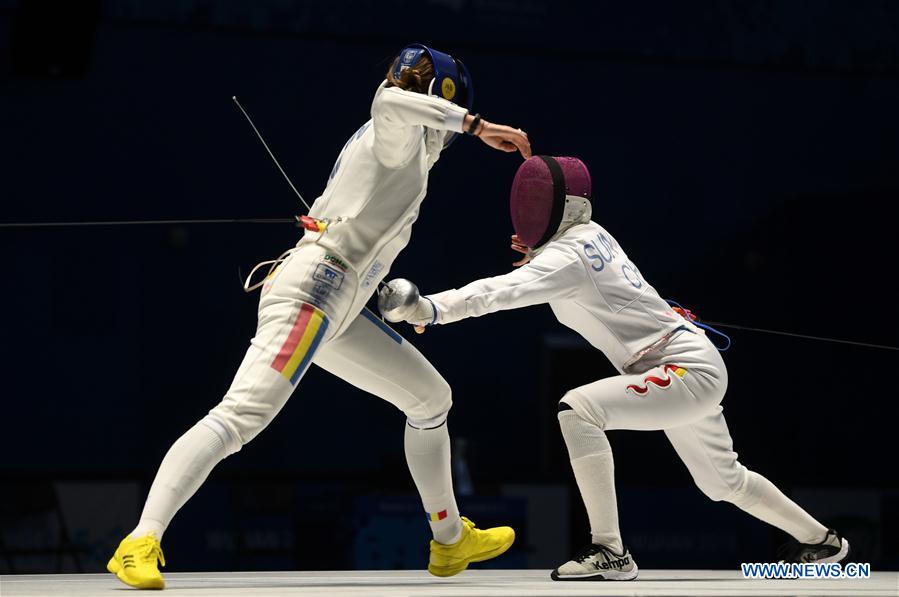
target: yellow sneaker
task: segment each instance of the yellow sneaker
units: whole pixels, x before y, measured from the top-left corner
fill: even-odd
[[[460,540],[453,544],[449,545],[440,544],[433,540],[430,543],[430,559],[428,571],[435,576],[444,577],[452,576],[466,569],[470,563],[488,560],[498,556],[508,550],[515,540],[515,531],[509,527],[499,527],[482,530],[476,528],[474,523],[466,517],[462,517],[463,528]]]
[[[107,570],[115,575],[127,585],[141,589],[163,589],[165,585],[163,578],[157,567],[157,559],[164,568],[165,559],[159,542],[153,533],[132,539],[130,535],[123,539],[107,565]]]

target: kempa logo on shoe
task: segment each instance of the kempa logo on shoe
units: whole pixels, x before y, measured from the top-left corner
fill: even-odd
[[[630,561],[629,556],[617,559],[610,562],[605,561],[603,562],[593,562],[592,565],[595,569],[600,570],[607,570],[613,568],[619,569],[629,565]]]

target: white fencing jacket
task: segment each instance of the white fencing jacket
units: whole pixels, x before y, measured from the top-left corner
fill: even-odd
[[[463,287],[428,296],[436,307],[436,323],[445,324],[498,311],[548,303],[561,323],[577,332],[609,358],[613,365],[620,369],[639,352],[687,322],[673,310],[646,281],[611,234],[593,221],[572,227],[547,245],[529,263],[507,274],[475,281]]]
[[[315,201],[308,215],[330,222],[325,232],[307,231],[301,242],[316,242],[341,256],[360,274],[377,268],[380,277],[387,273],[393,260],[409,241],[412,225],[418,217],[420,203],[426,194],[429,168],[436,162],[450,132],[461,132],[467,110],[442,98],[386,87],[386,80],[378,87],[371,108],[371,118],[348,141],[337,159],[324,191]]]

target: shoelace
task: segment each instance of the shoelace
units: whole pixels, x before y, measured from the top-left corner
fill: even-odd
[[[163,567],[165,566],[165,558],[160,543],[150,536],[148,535],[145,540],[140,553],[141,558],[145,560],[155,561],[157,558]]]
[[[608,562],[609,558],[605,548],[602,546],[594,544],[590,544],[577,553],[574,558],[575,562],[582,563],[591,557],[601,552],[607,562]]]
[[[721,352],[727,351],[731,347],[732,341],[729,336],[707,324],[702,323],[697,315],[690,310],[685,308],[675,301],[666,299],[666,302],[671,306],[673,311],[677,313],[695,325],[705,330],[723,338],[726,342],[723,346],[719,346],[713,342],[717,350]]]

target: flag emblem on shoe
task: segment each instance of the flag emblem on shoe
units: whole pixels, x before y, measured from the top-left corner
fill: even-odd
[[[629,384],[626,389],[640,396],[645,396],[649,390],[649,383],[659,388],[664,389],[670,386],[672,379],[668,372],[671,372],[678,377],[683,378],[687,372],[687,369],[673,364],[666,364],[663,368],[664,377],[659,377],[650,375],[644,378],[644,385]]]
[[[323,311],[305,302],[298,312],[294,323],[285,341],[271,365],[271,367],[277,371],[291,383],[295,385],[309,365],[314,354],[328,326],[328,320]]]
[[[443,510],[435,513],[426,513],[429,521],[434,522],[447,518],[447,510]]]

